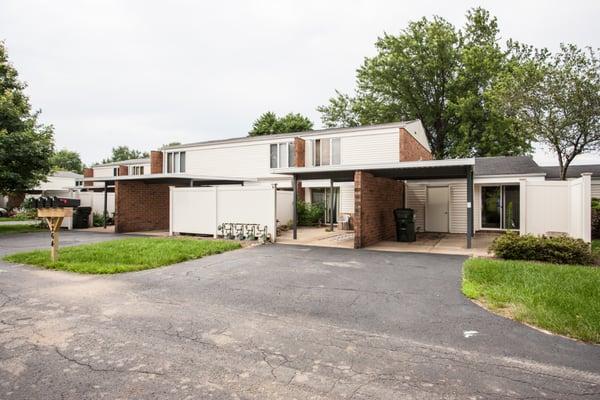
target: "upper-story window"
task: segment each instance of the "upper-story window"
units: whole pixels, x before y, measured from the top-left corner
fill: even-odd
[[[113,170],[113,176],[119,176],[119,167],[114,167]]]
[[[144,175],[144,166],[133,166],[131,169],[132,173],[130,174],[135,175]]]
[[[295,166],[295,147],[293,142],[287,142],[289,143],[270,144],[270,168],[282,168],[291,167]]]
[[[166,169],[167,173],[182,173],[186,171],[186,159],[185,152],[175,151],[177,152],[167,152],[166,163]]]
[[[340,138],[326,138],[322,139],[317,139],[313,140],[313,166],[330,165],[339,165],[341,161],[340,142]]]

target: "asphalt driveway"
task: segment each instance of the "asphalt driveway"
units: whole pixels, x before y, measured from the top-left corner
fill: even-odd
[[[182,398],[250,399],[547,398],[600,398],[600,347],[546,334],[486,312],[463,297],[459,292],[462,257],[420,254],[391,253],[279,245],[265,245],[153,270],[110,276],[87,276],[0,263],[0,399]],[[47,245],[47,235],[39,233],[0,237],[0,254]],[[117,236],[69,231],[62,236],[64,245],[109,239]]]

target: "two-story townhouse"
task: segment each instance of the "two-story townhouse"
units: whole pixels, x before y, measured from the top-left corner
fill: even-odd
[[[558,229],[585,238],[586,214],[568,216],[583,221],[577,227],[565,226],[565,218],[555,218],[542,225],[535,207],[529,211],[538,191],[555,191],[561,200],[551,207],[558,208],[573,204],[575,198],[588,201],[600,183],[598,173],[592,166],[583,169],[585,176],[567,187],[564,183],[538,184],[546,181],[546,172],[529,157],[498,157],[443,160],[433,160],[421,121],[408,121],[388,124],[208,141],[174,146],[151,152],[150,160],[144,165],[144,175],[136,176],[109,165],[114,170],[94,172],[94,177],[86,177],[86,184],[97,182],[114,186],[116,194],[116,231],[127,231],[169,228],[169,187],[190,187],[222,185],[271,186],[294,192],[294,198],[324,203],[328,206],[324,218],[332,224],[341,213],[353,216],[355,231],[355,247],[363,247],[380,240],[394,238],[393,208],[409,207],[415,210],[416,225],[419,231],[466,233],[469,244],[475,231],[513,229],[530,232]],[[579,197],[570,193],[582,189]]]

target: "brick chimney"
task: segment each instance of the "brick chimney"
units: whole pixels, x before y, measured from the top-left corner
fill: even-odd
[[[119,165],[118,170],[119,177],[120,176],[127,176],[128,174],[128,166],[124,165]]]
[[[298,137],[294,137],[294,147],[295,167],[305,167],[305,140],[302,139]]]
[[[154,151],[151,151],[150,159],[151,163],[151,174],[159,174],[163,173],[163,153],[162,151],[158,151],[152,150]]]
[[[87,178],[92,178],[94,177],[94,173],[93,168],[84,168],[83,173],[84,179]],[[83,186],[87,187],[92,186],[93,186],[93,182],[88,181],[84,181]]]

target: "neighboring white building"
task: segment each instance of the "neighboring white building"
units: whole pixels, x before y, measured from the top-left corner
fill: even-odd
[[[42,195],[64,197],[69,197],[75,191],[80,190],[83,184],[83,175],[67,171],[55,171],[47,177],[45,181],[40,183],[32,190],[28,192],[33,195]]]

